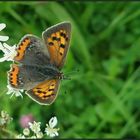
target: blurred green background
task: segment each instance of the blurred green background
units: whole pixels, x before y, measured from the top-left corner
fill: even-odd
[[[32,114],[36,121],[40,121],[42,124],[42,128],[44,128],[46,123],[54,115],[58,117],[59,137],[62,138],[140,138],[140,71],[139,67],[140,63],[140,3],[136,2],[132,3],[116,2],[38,2],[0,2],[0,22],[7,25],[6,29],[0,32],[0,35],[7,35],[11,38],[6,42],[10,45],[17,44],[23,35],[30,33],[41,37],[42,32],[48,27],[63,21],[70,21],[72,25],[72,32],[71,45],[63,71],[66,73],[78,68],[80,71],[71,75],[72,81],[62,81],[58,96],[55,102],[50,106],[42,106],[33,101],[25,94],[23,99],[14,97],[10,99],[10,96],[6,95],[5,93],[7,89],[7,72],[9,69],[9,65],[12,62],[6,62],[0,63],[0,110],[6,110],[14,119],[9,128],[16,132],[22,132],[22,129],[19,123],[19,121],[22,115]],[[0,51],[0,58],[4,54]]]

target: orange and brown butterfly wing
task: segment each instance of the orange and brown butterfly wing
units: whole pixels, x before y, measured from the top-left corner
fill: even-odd
[[[16,51],[17,53],[15,57],[14,56],[14,61],[19,62],[25,64],[32,65],[30,64],[35,64],[39,65],[48,64],[50,60],[49,59],[49,55],[48,51],[45,46],[43,42],[36,36],[29,34],[26,35],[22,38],[17,46]]]
[[[21,61],[24,57],[27,47],[30,45],[31,41],[31,39],[27,37],[25,38],[23,38],[21,42],[18,44],[18,48],[16,48],[17,54],[14,59],[16,61]]]
[[[55,65],[57,68],[61,69],[63,66],[65,61],[69,46],[70,42],[71,30],[71,24],[68,22],[61,22],[63,23],[56,24],[56,25],[49,28],[45,31],[44,31],[42,35],[45,43],[47,47],[49,52],[50,58],[51,63]]]
[[[42,105],[50,105],[55,99],[57,95],[57,93],[59,86],[60,80],[54,79],[50,79],[52,80],[47,80],[39,84],[32,89],[26,92],[27,95],[35,101]]]
[[[17,88],[18,88],[18,77],[19,69],[18,65],[14,64],[12,64],[11,67],[10,71],[8,73],[8,85],[9,83],[12,87]]]
[[[47,80],[45,76],[40,72],[43,69],[38,69],[38,67],[30,65],[18,64],[11,64],[10,66],[11,68],[9,72],[8,70],[8,83],[11,87],[19,89],[29,90],[33,88],[40,83],[46,80]],[[45,69],[44,67],[43,71]]]

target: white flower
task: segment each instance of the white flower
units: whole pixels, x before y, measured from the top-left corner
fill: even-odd
[[[4,118],[0,118],[0,126],[2,126],[6,124],[6,120]]]
[[[29,122],[30,129],[36,134],[39,132],[40,132],[41,128],[40,130],[40,126],[41,122],[35,122],[35,121],[32,123]]]
[[[36,139],[37,137],[34,135],[29,138],[33,139]]]
[[[16,49],[16,45],[10,46],[9,45],[5,43],[1,43],[1,41],[4,42],[2,41],[6,41],[10,38],[7,36],[0,36],[0,50],[2,50],[4,54],[4,57],[0,58],[0,62],[7,61],[13,61],[13,59],[16,55],[17,54]],[[0,31],[4,29],[6,26],[6,24],[2,23],[0,25]]]
[[[20,134],[15,137],[18,139],[25,139],[25,136],[21,134]]]
[[[36,135],[37,138],[42,138],[43,137],[43,133],[42,132],[38,132]]]
[[[30,134],[30,130],[28,128],[24,128],[23,133],[24,135],[28,136]]]
[[[4,57],[0,58],[0,62],[7,61],[13,61],[13,60],[17,53],[16,50],[16,45],[12,46],[12,47],[5,43],[2,44],[0,41],[0,50],[2,50],[4,54]]]
[[[6,124],[10,122],[10,120],[11,122],[13,118],[11,118],[7,112],[2,110],[1,113],[0,120],[0,124],[1,126]]]
[[[57,125],[57,121],[58,122],[56,117],[52,117],[49,121],[49,124],[51,128],[55,127]]]
[[[3,118],[7,118],[9,116],[7,112],[3,110],[1,112],[1,117]]]
[[[59,135],[57,131],[60,129],[58,128],[54,128],[57,124],[57,118],[56,117],[52,117],[49,122],[50,123],[45,125],[47,126],[45,129],[46,134],[51,137],[54,137]]]
[[[0,41],[6,41],[10,38],[8,36],[0,36]],[[0,25],[0,31],[4,29],[6,26],[6,24],[2,23]]]
[[[21,89],[18,89],[14,88],[9,85],[7,85],[8,91],[6,94],[9,94],[7,95],[12,94],[11,97],[14,95],[17,97],[19,96],[23,97],[21,93],[25,90]]]

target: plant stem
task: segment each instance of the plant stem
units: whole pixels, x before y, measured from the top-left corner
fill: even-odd
[[[16,138],[16,134],[11,131],[6,129],[7,128],[2,128],[1,130],[6,133],[10,135],[11,136],[13,137],[11,138]]]

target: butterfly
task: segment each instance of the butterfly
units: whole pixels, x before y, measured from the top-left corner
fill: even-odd
[[[32,99],[38,103],[42,105],[49,105],[53,103],[57,96],[60,83],[61,79],[65,78],[64,77],[64,73],[60,72],[64,65],[69,47],[71,34],[71,23],[69,22],[62,22],[50,27],[43,32],[42,33],[42,39],[41,39],[34,35],[28,34],[26,35],[22,38],[17,46],[16,51],[17,53],[15,57],[14,56],[14,61],[11,65],[10,71],[8,73],[8,82],[13,88],[20,89],[24,89],[26,94]]]

